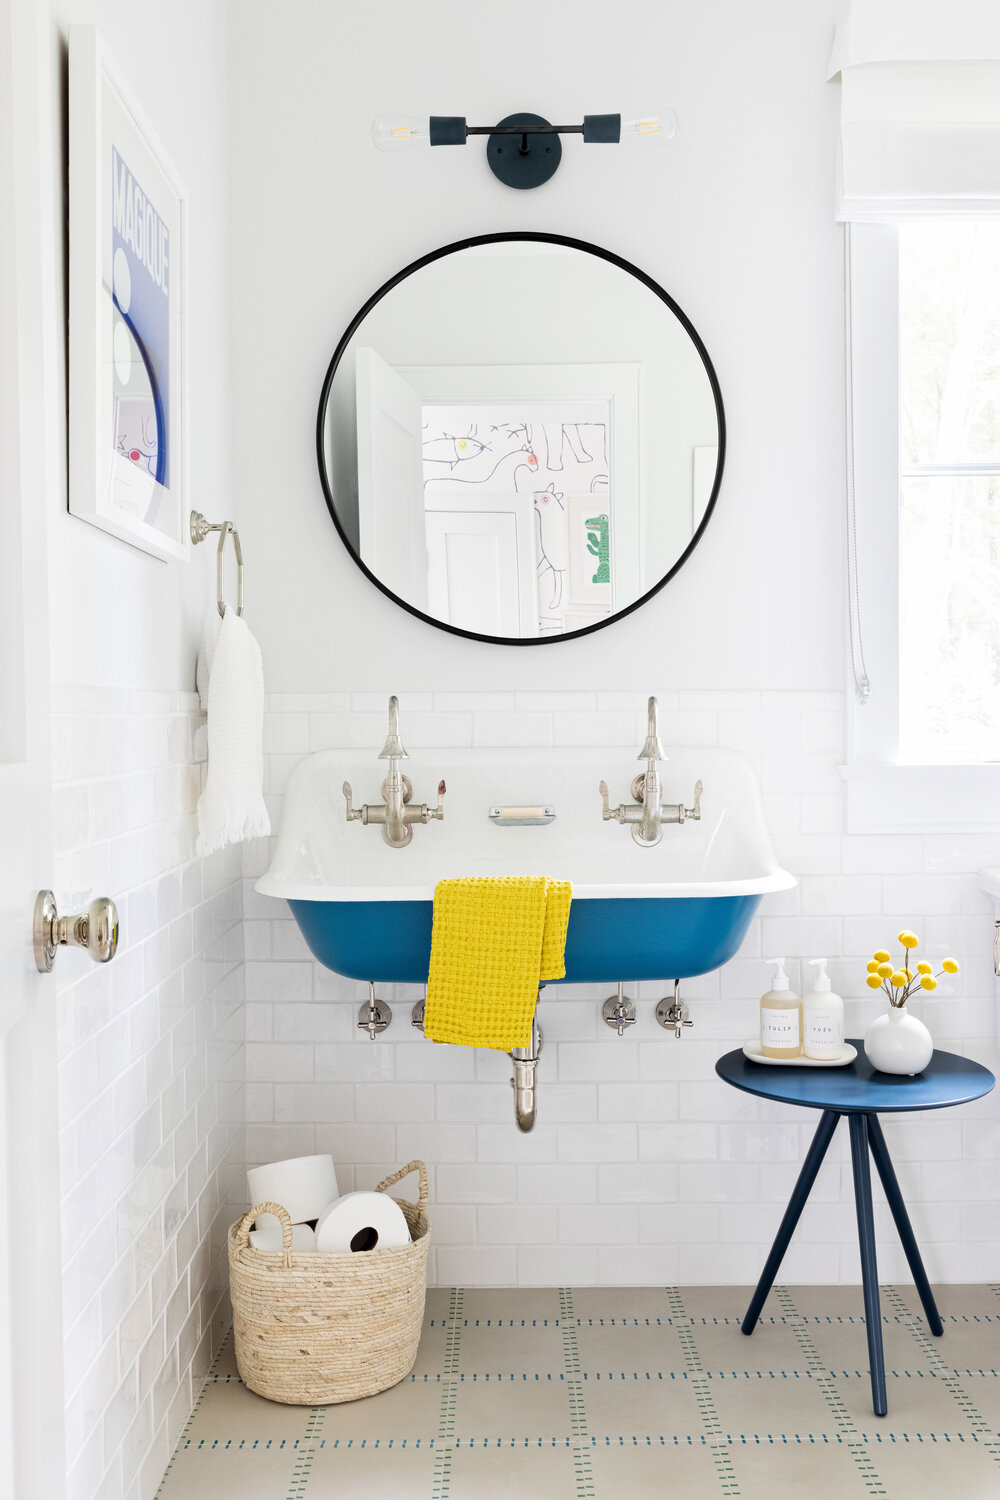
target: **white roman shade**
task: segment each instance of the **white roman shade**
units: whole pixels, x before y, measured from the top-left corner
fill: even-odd
[[[841,77],[841,117],[838,153],[838,219],[868,222],[911,214],[1000,212],[1000,0],[849,0],[838,22],[828,78]]]

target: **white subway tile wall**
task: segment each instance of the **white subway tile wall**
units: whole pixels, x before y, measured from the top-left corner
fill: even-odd
[[[63,1272],[69,1500],[104,1496],[152,1497],[228,1324],[226,1230],[244,1196],[244,1045],[241,850],[233,849],[200,861],[194,858],[194,813],[202,775],[192,756],[192,735],[199,718],[195,694],[60,688],[53,690],[55,889],[60,911],[81,910],[95,894],[111,894],[120,909],[120,942],[114,962],[96,969],[82,953],[62,950],[54,977],[58,1010]]]
[[[598,1020],[607,987],[548,987],[539,1010],[546,1043],[539,1070],[539,1123],[530,1137],[516,1133],[505,1056],[434,1046],[408,1024],[417,986],[385,987],[394,1011],[392,1030],[374,1043],[355,1029],[355,1009],[367,990],[313,963],[285,906],[252,891],[269,855],[265,840],[247,848],[244,862],[247,1019],[247,1153],[251,1163],[314,1150],[333,1152],[343,1189],[369,1186],[416,1153],[429,1161],[435,1242],[429,1272],[439,1284],[749,1283],[757,1276],[816,1121],[813,1114],[756,1101],[723,1085],[713,1073],[717,1056],[753,1036],[770,953],[786,953],[793,985],[807,987],[806,958],[828,955],[835,988],[845,996],[849,1035],[860,1036],[884,1003],[862,985],[870,952],[907,925],[918,930],[931,957],[952,953],[963,965],[957,980],[912,1004],[942,1045],[997,1067],[997,984],[991,967],[991,903],[976,889],[975,870],[994,855],[994,842],[958,835],[863,837],[845,834],[840,764],[845,738],[843,695],[823,692],[664,692],[658,693],[664,745],[717,745],[738,750],[759,775],[777,855],[799,879],[797,890],[765,900],[737,957],[726,968],[683,985],[696,1027],[679,1041],[656,1025],[653,1012],[668,983],[630,984],[639,1020],[621,1040]],[[962,1110],[888,1120],[886,1132],[931,1278],[954,1282],[996,1279],[1000,1098],[996,1094]],[[626,768],[645,732],[645,699],[636,693],[400,693],[404,738],[412,756],[453,746],[606,746],[609,774]],[[273,695],[268,702],[266,784],[273,820],[279,820],[286,775],[304,754],[325,748],[380,749],[389,684],[383,694]],[[834,1143],[781,1274],[785,1282],[856,1282],[860,1280],[847,1135]],[[879,1205],[880,1274],[886,1281],[908,1274],[890,1218]]]

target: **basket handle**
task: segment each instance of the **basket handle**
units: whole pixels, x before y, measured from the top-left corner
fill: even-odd
[[[269,1213],[278,1218],[282,1233],[282,1251],[285,1267],[290,1267],[293,1241],[292,1226],[289,1213],[282,1205],[267,1200],[253,1207],[240,1219],[236,1238],[237,1248],[242,1252],[248,1248],[250,1229],[260,1214]]]
[[[375,1191],[380,1193],[386,1191],[391,1187],[402,1180],[415,1170],[419,1172],[419,1186],[418,1205],[421,1210],[426,1209],[429,1195],[427,1169],[423,1161],[415,1159],[377,1184]]]

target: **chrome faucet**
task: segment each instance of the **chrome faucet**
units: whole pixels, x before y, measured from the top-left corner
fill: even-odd
[[[665,823],[683,824],[687,819],[700,820],[703,784],[700,779],[695,783],[693,807],[688,808],[683,804],[665,804],[661,802],[662,790],[657,764],[666,758],[658,732],[658,706],[655,696],[648,699],[648,716],[646,740],[637,758],[646,761],[646,772],[634,778],[631,784],[632,803],[610,808],[607,782],[601,780],[599,788],[603,801],[603,819],[631,825],[633,840],[644,847],[654,847],[662,838],[661,825]]]
[[[378,758],[389,761],[388,773],[381,786],[384,804],[366,804],[356,810],[353,806],[351,785],[346,780],[343,784],[347,822],[359,820],[364,824],[381,825],[384,842],[395,848],[405,847],[412,839],[412,825],[417,823],[427,824],[431,819],[444,820],[443,799],[447,786],[443,779],[439,782],[437,806],[432,808],[425,804],[412,804],[413,787],[410,779],[399,772],[399,760],[409,758],[400,741],[398,729],[398,698],[392,695],[389,700],[389,720],[386,741]]]

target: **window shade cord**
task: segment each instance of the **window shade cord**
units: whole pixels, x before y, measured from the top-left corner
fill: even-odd
[[[844,223],[844,303],[845,327],[844,345],[845,439],[845,496],[849,630],[851,663],[856,698],[859,704],[866,705],[871,696],[872,688],[865,659],[860,603],[856,515],[854,424],[853,304],[853,261],[852,224]]]

